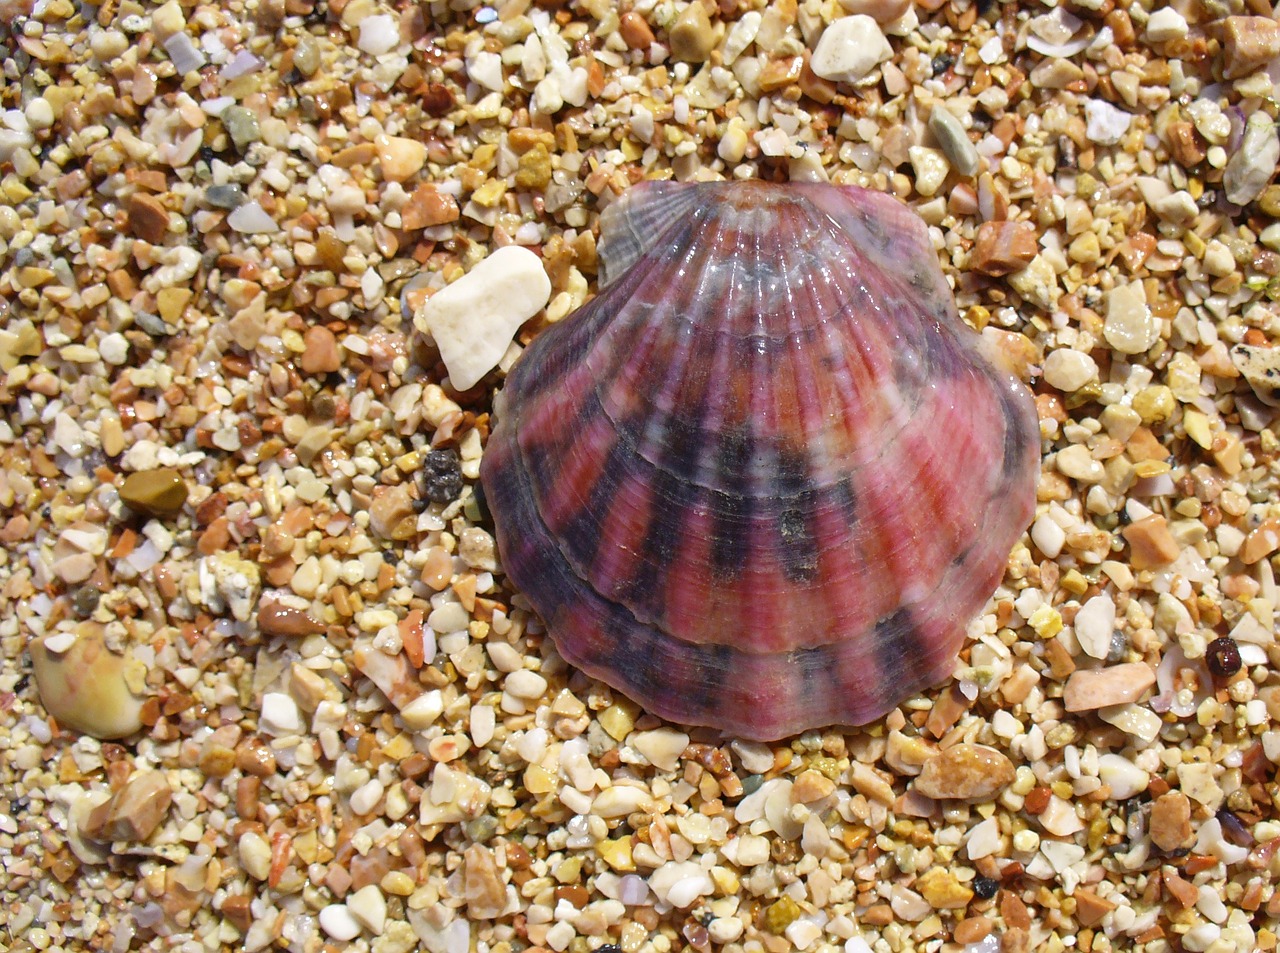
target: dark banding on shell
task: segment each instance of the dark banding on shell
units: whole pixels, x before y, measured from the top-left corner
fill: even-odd
[[[813,727],[863,724],[951,673],[969,619],[981,609],[1003,575],[1009,550],[1032,516],[1039,453],[1038,422],[1028,390],[988,359],[977,336],[959,320],[923,223],[896,199],[848,186],[652,183],[637,187],[604,213],[601,240],[605,287],[586,307],[540,334],[511,371],[481,469],[505,571],[543,619],[562,656],[662,716],[751,738],[774,739]]]

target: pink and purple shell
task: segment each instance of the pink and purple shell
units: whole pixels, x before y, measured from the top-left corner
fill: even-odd
[[[732,736],[768,740],[823,726],[864,724],[952,673],[967,621],[980,611],[1002,578],[1010,549],[1032,516],[1039,455],[1038,424],[1030,394],[1011,374],[988,359],[979,338],[960,321],[921,219],[890,197],[847,186],[653,183],[636,187],[604,214],[601,249],[607,284],[596,299],[538,336],[510,373],[481,469],[505,572],[542,618],[563,657],[665,719],[722,729]]]

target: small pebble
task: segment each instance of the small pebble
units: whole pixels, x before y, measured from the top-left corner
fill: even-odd
[[[1129,128],[1133,118],[1131,114],[1112,105],[1104,100],[1090,99],[1085,102],[1086,136],[1090,141],[1102,145],[1112,145],[1119,143]]]
[[[1104,328],[1104,334],[1108,343],[1118,352],[1130,355],[1144,353],[1159,339],[1159,328],[1149,306],[1141,282],[1132,282],[1116,286],[1107,293],[1107,312]]]
[[[876,66],[892,57],[893,51],[875,19],[866,15],[855,15],[840,18],[832,22],[822,34],[813,52],[809,66],[817,76],[837,82],[855,83],[867,76]]]
[[[991,800],[1014,780],[1014,767],[1008,757],[995,749],[983,745],[960,743],[944,750],[927,762],[914,783],[914,790],[928,798],[974,801]]]
[[[1191,806],[1187,797],[1181,791],[1168,791],[1152,803],[1149,830],[1152,842],[1163,851],[1169,853],[1191,845],[1194,835],[1191,825]]]
[[[186,482],[176,470],[169,468],[159,468],[130,474],[121,485],[119,492],[122,502],[137,513],[154,518],[170,518],[180,513],[188,498],[188,488]]]
[[[987,275],[996,276],[1005,275],[1025,267],[1034,259],[1038,249],[1034,226],[1027,222],[991,221],[980,224],[969,262],[970,267]]]
[[[1206,662],[1212,674],[1221,678],[1228,678],[1239,672],[1242,666],[1242,662],[1238,645],[1234,640],[1228,637],[1220,637],[1210,642],[1205,653]]]
[[[1060,348],[1053,351],[1046,357],[1043,368],[1044,381],[1051,386],[1065,393],[1073,393],[1098,378],[1098,368],[1096,363],[1088,354],[1069,348]]]
[[[672,60],[696,63],[705,62],[716,45],[717,37],[705,8],[700,1],[690,2],[669,30]]]
[[[445,504],[453,501],[462,490],[463,480],[458,453],[452,449],[433,449],[428,451],[423,460],[423,485],[426,498],[434,503]]]
[[[1070,676],[1063,693],[1063,702],[1068,712],[1088,711],[1113,705],[1135,702],[1155,683],[1155,672],[1144,662],[1134,662],[1097,669],[1079,669]]]
[[[318,915],[318,920],[321,927],[330,938],[341,942],[345,942],[355,939],[360,933],[361,928],[359,922],[345,904],[331,904],[322,908]]]
[[[141,770],[131,775],[127,783],[113,794],[110,799],[97,807],[90,813],[84,828],[84,835],[96,840],[122,842],[147,840],[161,824],[172,801],[172,789],[161,771]]]
[[[299,366],[305,374],[314,375],[330,373],[339,370],[342,359],[335,335],[328,328],[321,326],[314,326],[307,329],[303,339],[304,350],[299,359]]]
[[[1280,55],[1280,22],[1270,16],[1228,16],[1224,22],[1223,38],[1224,78],[1235,79],[1247,76],[1264,66]]]
[[[1259,197],[1274,174],[1280,158],[1280,141],[1275,122],[1264,110],[1258,110],[1249,116],[1240,147],[1229,159],[1223,174],[1224,191],[1229,201],[1238,205],[1245,205]]]
[[[940,104],[935,104],[930,114],[929,126],[951,166],[965,177],[973,177],[981,166],[980,156],[961,123],[950,110]]]
[[[237,149],[242,154],[246,152],[251,145],[259,141],[261,137],[261,132],[257,116],[249,109],[239,106],[230,106],[222,112],[220,118]]]
[[[430,297],[414,319],[419,330],[430,334],[439,349],[453,387],[460,391],[468,390],[498,364],[520,326],[545,306],[550,297],[551,285],[539,258],[527,249],[513,245],[498,249],[477,265],[467,274]]]
[[[1116,616],[1116,607],[1110,594],[1104,593],[1087,600],[1077,613],[1074,623],[1076,637],[1085,653],[1096,659],[1105,659],[1110,651]]]
[[[142,700],[130,688],[127,676],[130,666],[129,659],[106,648],[99,626],[85,622],[78,637],[73,635],[70,643],[49,645],[52,637],[31,641],[29,651],[35,683],[45,709],[64,726],[102,740],[123,738],[141,730]]]
[[[361,51],[374,56],[379,56],[392,50],[401,42],[400,27],[397,18],[390,14],[379,14],[366,17],[359,22],[359,35],[357,45]]]
[[[1175,8],[1166,6],[1155,10],[1148,19],[1145,32],[1145,36],[1148,42],[1160,43],[1184,38],[1188,32],[1188,24],[1185,18]]]

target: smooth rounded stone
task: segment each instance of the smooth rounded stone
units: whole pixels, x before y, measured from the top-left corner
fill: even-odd
[[[1098,378],[1098,367],[1095,361],[1086,353],[1069,348],[1060,348],[1046,356],[1043,368],[1044,381],[1051,386],[1065,393],[1073,393]]]
[[[911,146],[908,150],[908,156],[914,172],[914,187],[921,196],[930,197],[936,194],[945,181],[950,169],[946,156],[939,150],[918,146]]]
[[[687,734],[668,728],[660,728],[655,730],[637,733],[631,739],[632,746],[644,756],[651,764],[662,770],[676,770],[680,756],[688,745],[690,740]]]
[[[293,53],[293,66],[303,77],[311,77],[316,73],[321,64],[321,55],[319,43],[310,33],[301,32]]]
[[[539,699],[546,693],[548,686],[547,680],[539,674],[527,669],[521,669],[508,675],[503,683],[504,690],[513,696],[525,701],[531,701]]]
[[[1175,790],[1167,792],[1152,802],[1149,824],[1149,833],[1153,844],[1162,851],[1171,852],[1190,846],[1194,839],[1194,832],[1191,825],[1191,805],[1187,796],[1180,791]]]
[[[1074,621],[1074,629],[1077,640],[1086,654],[1096,659],[1105,659],[1109,653],[1114,632],[1116,609],[1113,598],[1108,594],[1104,593],[1089,599],[1078,611]]]
[[[126,477],[119,490],[120,498],[125,505],[135,512],[152,518],[166,518],[175,516],[182,511],[189,493],[188,486],[178,471],[171,468],[156,469],[136,472]]]
[[[1068,712],[1090,711],[1109,706],[1135,702],[1155,683],[1156,674],[1150,666],[1142,662],[1133,662],[1096,669],[1077,669],[1068,680],[1063,693],[1063,703]]]
[[[915,791],[929,798],[974,801],[992,800],[1014,780],[1014,767],[1009,758],[997,750],[983,745],[961,743],[946,749],[926,763],[913,785]]]
[[[450,383],[460,392],[470,389],[502,359],[519,328],[550,301],[551,284],[537,255],[522,247],[510,245],[493,252],[461,278],[432,295],[414,317],[415,326],[434,340],[448,371]]]
[[[878,23],[871,16],[860,14],[834,20],[821,35],[810,60],[810,67],[817,76],[837,82],[855,83],[867,76],[875,67],[891,58],[893,51]]]
[[[379,56],[390,51],[401,43],[399,20],[393,14],[378,14],[365,17],[360,21],[358,29],[359,33],[357,45],[362,52],[375,56]]]
[[[472,844],[464,853],[463,884],[468,916],[475,920],[491,920],[501,915],[507,905],[507,892],[498,867],[491,851],[481,844]]]
[[[294,637],[303,637],[324,632],[325,627],[314,619],[304,610],[278,602],[260,602],[257,617],[257,623],[261,632],[267,635],[280,635]]]
[[[205,191],[206,200],[214,207],[229,210],[234,210],[247,201],[247,197],[241,185],[234,183],[211,185]]]
[[[330,904],[320,910],[317,918],[322,929],[330,938],[343,943],[355,939],[361,933],[361,927],[359,922],[345,904]]]
[[[325,326],[314,326],[307,329],[303,337],[304,349],[299,358],[299,365],[305,374],[314,375],[336,372],[341,366],[341,354],[335,334]]]
[[[387,904],[385,898],[377,885],[369,884],[356,891],[346,899],[346,906],[354,918],[367,930],[375,936],[381,935],[385,927],[387,914]]]
[[[1224,79],[1235,79],[1247,76],[1264,66],[1280,55],[1280,22],[1270,16],[1230,16],[1225,19],[1223,34]]]
[[[85,621],[79,625],[75,634],[59,633],[33,640],[29,646],[36,686],[44,708],[62,725],[103,740],[124,738],[141,730],[142,699],[130,690],[128,674],[136,667],[138,685],[142,679],[142,668],[130,656],[117,654],[106,648],[101,625]]]
[[[259,204],[256,200],[251,200],[238,206],[227,216],[227,223],[234,231],[244,234],[268,234],[280,231],[279,226]]]
[[[1104,335],[1108,343],[1118,352],[1131,355],[1145,353],[1159,338],[1159,327],[1146,300],[1145,291],[1138,281],[1113,287],[1107,294],[1107,313],[1104,325]]]
[[[1093,457],[1087,446],[1079,444],[1066,447],[1055,455],[1055,463],[1058,471],[1069,478],[1081,483],[1091,484],[1101,482],[1105,476],[1105,469],[1102,463]]]
[[[1050,559],[1055,559],[1061,553],[1066,537],[1065,531],[1061,525],[1047,514],[1043,514],[1036,519],[1030,533],[1033,542],[1043,555]]]
[[[291,696],[281,692],[268,692],[263,695],[259,720],[260,729],[267,734],[279,737],[296,734],[303,729],[303,721],[300,709]]]
[[[1249,116],[1240,147],[1229,159],[1223,174],[1223,182],[1225,193],[1229,201],[1238,205],[1245,205],[1259,197],[1275,172],[1277,164],[1280,160],[1280,141],[1275,122],[1265,111],[1260,109]]]
[[[219,117],[239,152],[243,153],[253,144],[261,140],[261,132],[257,115],[250,110],[241,106],[228,106]]]
[[[659,899],[682,909],[690,907],[699,897],[712,894],[714,885],[709,875],[699,864],[689,861],[679,862],[669,861],[654,871],[649,878],[649,887]]]
[[[940,103],[935,103],[929,117],[929,127],[950,164],[963,176],[972,177],[979,171],[981,164],[980,156],[959,119],[948,109]]]
[[[1135,765],[1131,758],[1118,754],[1109,753],[1098,756],[1099,778],[1111,791],[1112,798],[1118,801],[1133,797],[1147,789],[1150,779],[1149,773]]]
[[[592,804],[591,813],[604,818],[619,818],[640,811],[648,812],[653,810],[653,800],[645,790],[628,784],[616,784],[597,795]]]

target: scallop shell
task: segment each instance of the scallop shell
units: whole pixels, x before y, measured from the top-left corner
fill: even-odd
[[[952,673],[967,621],[982,608],[1002,577],[1010,549],[1032,516],[1039,457],[1038,420],[1028,390],[984,353],[980,338],[960,322],[922,221],[892,197],[853,188],[814,184],[650,183],[631,190],[601,218],[604,289],[593,301],[538,336],[508,376],[481,469],[505,572],[543,618],[562,657],[666,719],[720,728],[737,737],[772,740],[815,727],[864,724]]]

